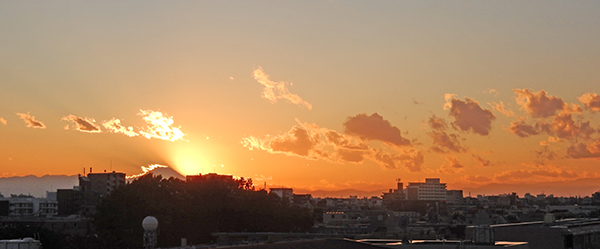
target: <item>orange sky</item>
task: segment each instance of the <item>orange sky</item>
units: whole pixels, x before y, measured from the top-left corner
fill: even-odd
[[[0,7],[0,99],[0,177],[83,173],[83,168],[121,171],[131,175],[142,173],[142,165],[163,164],[185,174],[214,172],[254,178],[258,185],[295,187],[304,191],[351,189],[375,190],[393,188],[397,177],[408,183],[438,176],[452,189],[467,189],[487,194],[498,189],[476,187],[497,184],[528,187],[521,190],[541,194],[549,185],[564,186],[564,193],[588,195],[600,173],[600,91],[599,87],[600,71],[600,3],[592,2],[533,1],[469,2],[378,2],[344,1],[282,2],[274,1],[240,2],[104,2],[0,2]],[[575,188],[585,182],[586,190]]]

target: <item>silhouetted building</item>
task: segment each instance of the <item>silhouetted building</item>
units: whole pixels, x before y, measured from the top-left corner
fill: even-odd
[[[7,200],[0,200],[0,216],[8,216],[10,211],[9,208],[9,201]]]
[[[85,176],[79,176],[79,186],[76,186],[71,189],[57,189],[58,211],[58,215],[68,215],[77,214],[89,217],[95,213],[96,207],[99,203],[101,198],[109,194],[120,186],[125,185],[126,174],[114,171],[109,173],[90,173]]]
[[[97,192],[100,196],[104,196],[109,194],[119,186],[125,185],[126,181],[126,174],[114,171],[110,173],[90,173],[85,177],[80,177],[80,186],[82,191],[92,191]]]
[[[287,200],[292,203],[294,195],[293,190],[292,188],[270,188],[270,193],[273,193],[277,195],[282,198],[282,199]]]
[[[543,221],[489,225],[495,240],[524,241],[528,242],[531,249],[556,249],[579,248],[600,248],[600,220],[596,219],[572,219],[554,220],[552,214],[547,214]],[[472,239],[473,232],[476,227],[469,226],[466,231],[467,239]]]
[[[90,217],[96,212],[96,207],[99,203],[101,198],[99,193],[92,191],[83,191],[79,188],[75,187],[72,189],[57,189],[58,207],[58,215],[69,215],[76,214],[81,215],[86,217]]]

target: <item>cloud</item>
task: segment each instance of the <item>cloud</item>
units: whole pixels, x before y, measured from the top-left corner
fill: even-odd
[[[414,172],[419,171],[424,161],[422,153],[410,146],[397,147],[393,142],[379,140],[379,136],[370,136],[360,137],[356,134],[347,134],[320,127],[315,124],[303,123],[297,120],[298,125],[291,128],[288,132],[275,136],[266,136],[262,138],[251,136],[242,138],[241,143],[243,146],[251,150],[256,149],[265,151],[274,154],[283,154],[289,156],[295,156],[313,160],[323,160],[335,163],[362,163],[367,159],[374,161],[384,167],[391,169],[397,169],[403,167],[410,171]],[[377,140],[382,141],[382,148],[371,147],[368,143],[373,140]]]
[[[508,117],[516,116],[515,115],[515,113],[511,110],[506,109],[506,108],[503,102],[501,100],[499,103],[491,102],[493,103],[488,103],[492,108],[493,109]]]
[[[572,114],[566,111],[563,111],[557,115],[553,117],[551,124],[545,125],[541,128],[549,134],[554,134],[560,138],[568,138],[583,137],[587,138],[591,135],[596,132],[596,129],[592,128],[589,121],[583,122],[577,122],[573,119]]]
[[[483,93],[489,94],[494,96],[498,96],[499,94],[499,92],[495,89],[490,89],[486,91],[483,91]]]
[[[126,179],[135,179],[145,175],[152,172],[154,170],[160,168],[168,168],[168,166],[157,164],[150,164],[152,165],[145,166],[141,166],[143,173],[138,174],[136,175],[126,176]]]
[[[570,146],[567,150],[567,155],[573,158],[600,158],[600,139],[596,139],[595,141],[592,141],[588,143],[578,143]]]
[[[466,132],[470,131],[480,135],[488,135],[491,130],[491,122],[496,118],[490,110],[482,109],[479,105],[479,103],[467,97],[464,101],[455,98],[456,95],[446,94],[446,103],[444,108],[450,110],[449,115],[455,118],[455,120],[452,124],[461,130]]]
[[[474,154],[472,154],[473,159],[477,161],[481,164],[481,166],[487,167],[488,166],[492,166],[492,164],[490,160],[483,159],[483,158],[478,155]]]
[[[257,68],[259,69],[254,70],[253,75],[255,79],[265,87],[262,94],[262,97],[269,100],[273,103],[276,103],[278,99],[284,99],[290,102],[304,107],[310,110],[312,109],[312,105],[304,100],[296,94],[291,94],[286,86],[291,84],[284,81],[276,82],[269,80],[269,76],[263,71],[262,67]]]
[[[78,117],[74,115],[70,114],[70,115],[64,117],[60,120],[67,121],[72,121],[75,125],[75,129],[82,132],[93,133],[100,133],[101,131],[100,127],[99,126],[95,124],[95,120],[91,118],[83,117]]]
[[[46,125],[42,122],[36,120],[34,116],[30,115],[29,111],[28,113],[15,113],[22,119],[23,119],[27,127],[29,127],[41,129],[45,129],[46,127]]]
[[[591,111],[591,112],[600,111],[600,95],[599,95],[595,93],[586,93],[579,97],[578,100],[583,104],[585,108]]]
[[[185,135],[180,129],[180,127],[174,127],[172,126],[174,122],[172,117],[162,113],[163,112],[148,110],[141,110],[137,115],[143,116],[143,120],[149,125],[140,131],[139,130],[139,134],[149,139],[154,138],[170,141],[182,140]]]
[[[297,127],[293,127],[286,135],[271,140],[271,148],[275,151],[289,152],[297,155],[304,156],[308,156],[309,152],[314,148],[317,143],[317,137],[311,137],[306,130]]]
[[[561,169],[555,167],[551,167],[546,169],[542,169],[534,167],[531,169],[524,169],[508,171],[503,172],[494,176],[494,180],[500,182],[510,182],[529,181],[527,182],[544,181],[549,179],[564,178],[575,178],[578,176],[574,171]]]
[[[524,110],[534,118],[544,118],[552,116],[559,111],[563,109],[566,104],[562,99],[552,96],[548,96],[544,89],[537,92],[533,92],[527,89],[515,89],[513,90],[517,95],[516,100],[517,104],[521,105]]]
[[[6,125],[7,123],[7,122],[4,118],[0,117],[0,123],[3,123],[1,124]]]
[[[447,134],[446,130],[448,126],[443,118],[439,118],[434,115],[428,119],[428,123],[433,131],[427,133],[433,140],[434,147],[433,145],[432,149],[436,152],[441,153],[456,152],[461,153],[466,151],[466,147],[462,146],[461,143],[462,138],[457,134]]]
[[[519,120],[511,122],[509,129],[510,132],[524,138],[527,137],[534,135],[538,135],[539,133],[538,128],[528,124],[526,124],[524,120]]]
[[[378,140],[397,146],[405,146],[410,145],[410,141],[407,139],[402,137],[399,129],[391,125],[388,121],[383,119],[383,117],[376,113],[369,116],[365,114],[359,114],[353,117],[348,117],[346,121],[343,124],[345,128],[344,133],[357,136],[364,140]]]
[[[467,181],[474,182],[484,183],[488,183],[492,181],[493,179],[489,177],[483,176],[474,175],[470,175],[463,178]]]
[[[112,133],[124,134],[125,135],[130,137],[134,137],[139,135],[139,133],[135,132],[132,126],[127,127],[122,125],[121,126],[121,122],[118,118],[113,118],[113,119],[106,121],[103,122],[103,127],[104,125],[105,129]]]
[[[439,173],[446,174],[451,174],[460,173],[464,172],[464,165],[459,162],[458,159],[454,156],[448,156],[445,158],[446,162],[446,163],[442,165],[442,166],[439,171]]]

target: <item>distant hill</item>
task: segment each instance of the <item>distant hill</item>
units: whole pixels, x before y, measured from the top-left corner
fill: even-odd
[[[10,196],[12,194],[22,194],[31,195],[35,197],[45,197],[47,192],[55,192],[59,189],[71,189],[75,186],[79,186],[78,176],[76,175],[69,176],[65,175],[45,175],[40,177],[32,175],[22,176],[0,178],[0,193],[6,197]],[[185,180],[185,177],[170,168],[159,168],[152,171],[153,174],[157,175],[161,175],[165,178],[173,177]]]
[[[321,198],[325,197],[344,198],[349,198],[349,196],[356,196],[360,198],[376,196],[380,197],[384,192],[388,192],[390,190],[380,190],[368,191],[352,189],[346,189],[333,191],[321,190],[317,190],[311,191],[303,189],[294,189],[294,194],[311,194],[315,198],[319,197]]]
[[[71,176],[63,175],[47,175],[40,177],[32,175],[27,176],[20,176],[16,177],[0,178],[0,193],[6,197],[12,194],[25,194],[32,195],[36,197],[45,197],[47,192],[56,192],[57,189],[71,189],[78,184],[78,176],[76,175]]]
[[[467,187],[463,188],[463,192],[464,196],[468,196],[470,191],[474,198],[477,194],[490,195],[495,195],[515,192],[522,197],[525,193],[529,193],[533,195],[544,193],[547,195],[552,194],[555,196],[562,196],[566,197],[573,196],[590,196],[594,193],[600,190],[600,178],[582,178],[569,181],[535,183],[511,184],[493,183],[471,188]]]
[[[475,197],[479,194],[486,195],[495,195],[515,192],[522,197],[525,193],[529,193],[533,195],[544,193],[547,195],[552,194],[555,196],[590,196],[595,192],[600,190],[600,178],[583,178],[570,181],[521,184],[493,183],[475,187],[463,187],[462,190],[465,197],[469,195]],[[54,192],[58,189],[70,189],[78,185],[77,175],[70,176],[64,175],[46,175],[41,177],[30,175],[26,176],[0,178],[0,193],[5,196],[10,196],[10,194],[28,194],[37,197],[44,197],[47,191]],[[352,189],[332,190],[310,190],[298,188],[294,188],[294,193],[299,194],[310,194],[314,197],[324,197],[347,198],[351,196],[365,197],[380,196],[385,192],[390,191],[387,189],[369,191]],[[173,177],[185,180],[185,177],[170,168],[159,168],[151,172],[156,175],[161,175],[165,178]],[[462,189],[460,188],[448,188],[451,189]]]

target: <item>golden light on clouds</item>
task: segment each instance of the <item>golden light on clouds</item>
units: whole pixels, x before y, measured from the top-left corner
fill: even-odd
[[[149,139],[154,138],[171,141],[182,140],[185,135],[180,129],[180,127],[174,127],[172,126],[174,122],[172,117],[162,113],[163,112],[148,110],[140,110],[138,115],[142,116],[148,125],[146,128],[143,129],[138,133]]]
[[[145,175],[149,173],[155,169],[162,168],[168,168],[168,166],[157,164],[150,164],[152,165],[145,166],[141,166],[143,173],[138,174],[134,175],[126,176],[126,179],[134,179]]]
[[[310,110],[312,109],[312,105],[297,95],[290,93],[287,86],[292,84],[284,81],[276,82],[270,80],[268,75],[263,71],[262,67],[257,68],[259,69],[254,70],[253,75],[255,80],[256,80],[264,86],[262,97],[269,100],[273,103],[276,103],[278,99],[284,99],[294,104],[302,106]]]
[[[30,115],[29,111],[28,113],[16,113],[25,123],[27,127],[42,129],[46,129],[46,125],[43,122],[36,120],[34,116]]]

